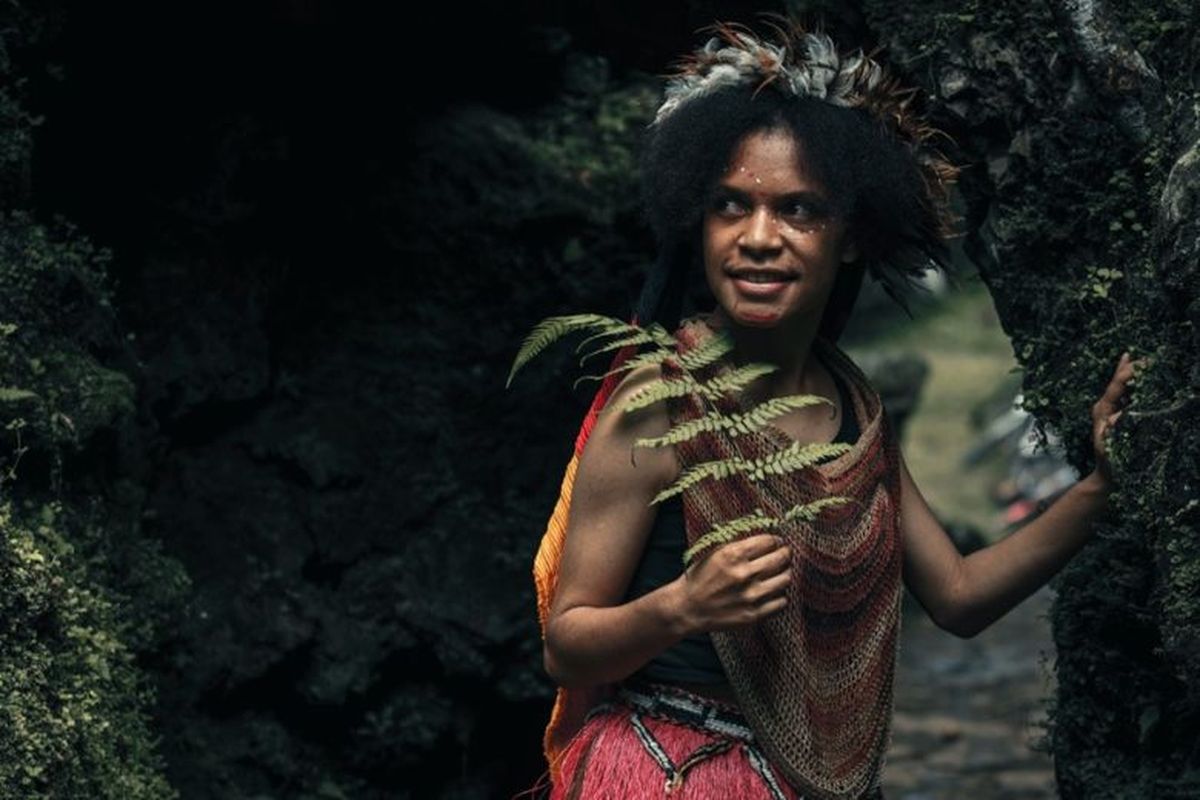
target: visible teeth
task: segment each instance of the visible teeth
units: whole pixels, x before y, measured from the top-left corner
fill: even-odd
[[[786,278],[782,276],[773,276],[753,274],[743,274],[737,275],[740,279],[755,283],[774,283],[786,280]]]

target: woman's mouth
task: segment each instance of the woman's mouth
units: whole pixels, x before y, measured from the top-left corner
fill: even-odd
[[[736,287],[743,295],[761,298],[770,297],[784,290],[788,285],[796,280],[795,274],[779,271],[757,270],[739,270],[729,273]]]

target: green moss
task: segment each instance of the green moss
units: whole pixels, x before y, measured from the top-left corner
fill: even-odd
[[[26,800],[76,798],[103,800],[169,800],[177,795],[166,781],[146,715],[154,697],[135,661],[137,653],[154,646],[188,588],[183,569],[140,536],[141,491],[124,476],[119,449],[134,429],[137,389],[127,373],[136,362],[128,352],[113,310],[107,274],[108,256],[67,224],[42,225],[25,212],[0,210],[0,461],[0,691],[0,797]],[[26,79],[14,64],[34,51],[45,19],[22,2],[9,2],[0,31],[0,205],[23,206],[28,199],[32,134],[38,122],[23,106]]]
[[[965,175],[976,219],[988,218],[974,252],[1024,375],[1025,407],[1037,415],[1042,433],[1051,428],[1065,440],[1069,461],[1084,474],[1093,467],[1091,410],[1124,350],[1154,359],[1154,367],[1137,380],[1130,413],[1109,448],[1121,489],[1112,498],[1118,512],[1058,576],[1052,618],[1057,649],[1057,687],[1044,746],[1054,753],[1060,796],[1071,798],[1200,797],[1200,767],[1193,744],[1200,736],[1200,546],[1195,533],[1200,510],[1195,409],[1187,398],[1196,394],[1195,338],[1188,309],[1200,287],[1195,263],[1164,274],[1153,235],[1167,174],[1184,144],[1174,138],[1180,116],[1191,113],[1189,5],[1175,0],[1151,6],[1124,0],[1110,4],[1118,24],[1163,78],[1164,118],[1149,143],[1133,143],[1117,128],[1110,110],[1073,88],[1074,71],[1053,66],[1073,63],[1046,7],[1002,3],[962,5],[930,0],[913,4],[866,3],[864,13],[893,56],[926,88],[933,116],[954,129],[975,169]],[[969,90],[946,99],[937,76],[949,67],[967,76]],[[981,166],[1005,145],[1000,129],[1011,137],[1002,170],[986,171]]]
[[[151,647],[188,586],[181,569],[138,536],[139,493],[107,485],[104,494],[90,496],[80,491],[88,471],[77,471],[76,485],[65,486],[61,467],[98,436],[108,437],[130,425],[136,411],[134,384],[126,374],[102,363],[98,356],[123,356],[105,281],[106,258],[66,225],[51,231],[20,213],[0,216],[0,278],[7,287],[0,300],[0,365],[9,383],[0,394],[0,420],[7,432],[0,480],[8,494],[24,501],[0,506],[0,744],[0,785],[20,798],[170,798],[176,796],[163,777],[145,715],[154,698],[134,661],[136,649]],[[30,469],[20,459],[31,452],[39,456]],[[98,457],[111,458],[111,445]]]
[[[64,223],[53,229],[37,224],[25,213],[0,214],[0,283],[6,287],[0,298],[0,368],[5,376],[5,391],[0,396],[0,412],[24,419],[23,447],[57,453],[62,447],[75,448],[99,432],[112,429],[134,412],[135,387],[126,375],[101,363],[97,354],[121,354],[123,350],[105,276],[109,257]]]
[[[0,508],[0,675],[0,747],[6,756],[0,760],[0,783],[13,797],[32,798],[81,797],[120,800],[175,798],[175,794],[162,777],[143,710],[152,697],[134,664],[110,595],[89,576],[62,507],[50,505],[19,516],[8,502]]]

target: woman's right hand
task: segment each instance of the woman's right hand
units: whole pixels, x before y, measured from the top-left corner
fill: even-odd
[[[782,538],[772,534],[763,533],[754,535],[720,546],[692,565],[680,576],[681,612],[685,629],[692,633],[725,630],[753,624],[785,607],[787,601],[786,592],[791,580],[791,549]]]

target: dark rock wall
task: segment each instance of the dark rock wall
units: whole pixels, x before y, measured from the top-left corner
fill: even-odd
[[[39,120],[29,105],[27,64],[40,62],[35,51],[54,22],[19,7],[7,7],[0,28],[0,246],[0,534],[0,798],[90,797],[105,800],[160,800],[176,796],[164,776],[150,718],[154,705],[153,681],[137,662],[138,655],[162,647],[162,636],[188,589],[186,575],[141,528],[146,479],[136,384],[137,364],[117,315],[106,269],[110,256],[67,222],[41,222],[29,213],[32,150]]]
[[[1026,406],[1063,435],[1077,469],[1090,469],[1090,408],[1122,351],[1154,358],[1154,368],[1136,383],[1137,396],[1112,447],[1123,486],[1114,497],[1116,512],[1058,579],[1053,618],[1058,686],[1046,745],[1055,755],[1059,792],[1067,798],[1188,797],[1200,795],[1200,754],[1192,744],[1200,733],[1197,635],[1200,618],[1194,490],[1196,474],[1192,428],[1196,374],[1193,326],[1196,268],[1193,155],[1196,133],[1196,8],[1187,2],[1158,4],[1053,2],[1019,9],[1009,4],[920,2],[901,6],[867,3],[867,17],[896,57],[922,81],[940,118],[956,132],[971,164],[962,181],[971,230],[965,245],[984,277],[1025,374]]]
[[[603,58],[572,51],[564,32],[536,29],[515,16],[484,12],[468,26],[435,25],[479,80],[428,74],[430,50],[397,46],[407,16],[348,12],[325,5],[283,4],[256,11],[145,8],[126,17],[86,6],[68,8],[48,56],[61,58],[64,80],[35,87],[47,123],[38,140],[35,203],[66,211],[111,245],[119,306],[135,356],[148,463],[142,528],[186,568],[193,590],[162,645],[145,656],[159,686],[158,712],[167,777],[187,798],[487,796],[520,790],[541,770],[537,741],[553,690],[543,675],[528,565],[589,390],[571,390],[565,353],[554,371],[526,375],[509,396],[502,386],[518,340],[550,303],[623,313],[636,291],[648,239],[636,226],[631,145],[655,97],[647,83],[616,82]],[[141,39],[122,26],[134,19],[157,26],[154,39]]]

